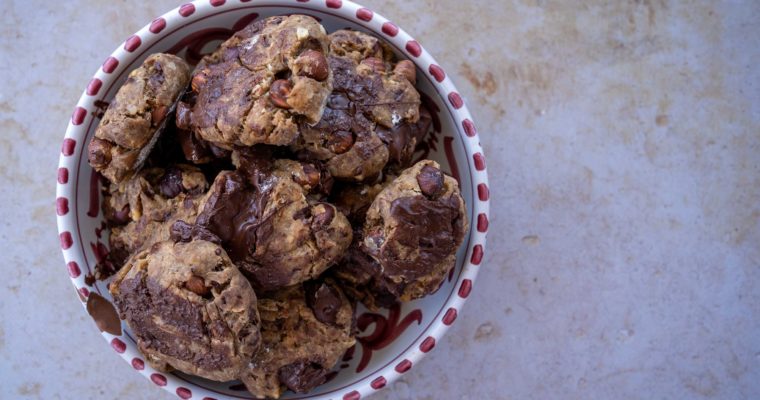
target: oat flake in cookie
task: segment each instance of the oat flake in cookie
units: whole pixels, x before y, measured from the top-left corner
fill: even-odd
[[[286,388],[297,393],[304,393],[325,382],[327,374],[347,349],[356,343],[352,335],[353,307],[339,287],[329,280],[323,281],[311,281],[264,296],[259,301],[259,311],[261,315],[262,346],[250,362],[240,378],[251,393],[257,398],[279,398]]]
[[[261,341],[256,295],[248,282],[218,245],[204,241],[181,243],[163,241],[132,257],[110,285],[110,290],[122,318],[126,320],[136,337],[139,349],[154,368],[167,372],[174,369],[216,381],[234,380],[258,349]]]
[[[250,146],[256,144],[289,145],[295,140],[298,133],[297,125],[302,121],[315,124],[321,117],[327,96],[332,91],[332,75],[326,62],[327,46],[327,36],[323,27],[311,17],[300,15],[270,17],[254,22],[238,32],[213,53],[202,60],[192,78],[192,89],[197,95],[190,117],[190,128],[203,139],[228,150],[233,146]]]
[[[463,239],[467,226],[465,207],[456,180],[444,174],[436,162],[424,159],[405,171],[378,194],[367,211],[361,238],[351,248],[345,260],[333,273],[346,285],[348,292],[371,308],[386,307],[397,301],[407,301],[423,297],[436,291],[448,271],[454,266],[457,250]]]
[[[141,66],[131,72],[127,80],[117,93],[105,113],[88,148],[88,160],[91,166],[112,182],[117,183],[129,177],[140,168],[157,140],[175,102],[190,80],[190,66],[181,58],[168,54],[153,54],[146,59]]]

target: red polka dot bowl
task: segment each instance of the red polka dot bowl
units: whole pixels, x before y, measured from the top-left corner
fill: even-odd
[[[199,1],[185,4],[157,18],[124,41],[96,70],[73,111],[62,145],[58,171],[56,208],[60,242],[67,272],[87,312],[92,316],[112,350],[125,359],[134,369],[155,384],[184,399],[252,398],[239,382],[218,383],[179,373],[165,374],[152,369],[143,359],[127,326],[118,321],[105,282],[92,280],[95,265],[107,256],[108,231],[105,227],[100,209],[100,178],[87,164],[86,147],[99,121],[98,116],[130,72],[153,52],[175,53],[194,63],[234,32],[254,20],[268,16],[298,13],[315,17],[330,31],[347,27],[372,33],[388,42],[399,55],[415,62],[418,74],[418,88],[425,103],[433,115],[433,130],[421,147],[417,158],[430,158],[440,162],[445,171],[459,180],[467,208],[470,229],[459,251],[456,265],[438,292],[425,298],[375,313],[359,308],[356,313],[359,332],[356,347],[348,351],[329,376],[328,381],[307,394],[286,393],[287,399],[359,399],[379,390],[416,366],[424,355],[434,349],[444,333],[455,321],[470,293],[484,254],[488,219],[489,193],[485,160],[476,129],[465,103],[447,73],[414,38],[385,17],[350,1],[332,0]]]

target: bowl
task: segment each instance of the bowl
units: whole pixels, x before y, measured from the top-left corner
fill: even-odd
[[[56,207],[59,237],[67,272],[83,305],[112,349],[141,374],[157,385],[184,399],[252,398],[239,382],[214,382],[176,372],[169,374],[154,370],[144,361],[126,324],[119,320],[107,289],[107,281],[95,281],[92,275],[96,264],[103,261],[108,252],[108,233],[100,208],[100,178],[87,163],[86,148],[105,108],[129,73],[149,55],[156,52],[176,53],[194,64],[234,32],[254,20],[270,16],[299,13],[314,17],[330,31],[347,27],[368,32],[386,40],[398,55],[415,63],[418,75],[417,87],[433,116],[433,130],[415,157],[433,159],[459,181],[471,226],[458,253],[456,264],[439,290],[433,295],[377,312],[370,312],[360,306],[357,310],[357,345],[347,352],[328,377],[328,381],[307,394],[286,393],[285,399],[359,399],[381,389],[411,369],[440,342],[442,336],[455,321],[471,290],[483,257],[488,223],[489,192],[485,162],[475,126],[463,100],[447,73],[416,40],[392,22],[369,9],[345,0],[286,0],[247,1],[201,0],[182,5],[157,18],[126,39],[96,70],[74,109],[63,140],[57,174]]]

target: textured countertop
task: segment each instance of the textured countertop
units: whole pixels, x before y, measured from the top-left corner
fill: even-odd
[[[491,184],[492,218],[486,257],[470,301],[446,337],[423,362],[375,399],[545,399],[566,398],[721,399],[760,398],[760,45],[760,2],[729,3],[650,1],[411,1],[400,3],[366,0],[367,4],[408,30],[438,59],[464,95],[477,122],[486,153]],[[143,379],[109,349],[72,290],[59,252],[54,210],[54,181],[61,139],[75,101],[104,56],[152,18],[179,4],[174,1],[20,1],[5,2],[0,18],[0,180],[3,188],[0,214],[1,272],[0,331],[0,398],[174,398]]]

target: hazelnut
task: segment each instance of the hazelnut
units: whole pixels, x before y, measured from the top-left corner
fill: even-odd
[[[313,215],[312,224],[312,229],[317,230],[326,227],[331,223],[335,216],[335,212],[332,206],[327,205],[323,205],[322,208],[324,209],[323,211]]]
[[[110,142],[95,137],[89,144],[88,149],[88,160],[91,166],[96,169],[99,170],[107,167],[111,160],[110,157],[110,151],[112,146]]]
[[[396,64],[394,69],[394,73],[398,74],[406,78],[412,85],[416,84],[416,69],[414,65],[411,61],[407,60],[402,60]]]
[[[320,182],[321,175],[318,169],[311,164],[307,163],[302,164],[303,171],[303,175],[299,174],[295,175],[295,179],[297,183],[303,186],[308,186],[312,188],[316,187]]]
[[[328,140],[326,144],[329,150],[336,154],[341,154],[347,152],[353,145],[355,141],[354,135],[350,132],[341,130],[333,133]]]
[[[152,124],[155,126],[159,125],[164,119],[166,116],[168,111],[168,107],[163,105],[158,106],[152,110],[151,115]]]
[[[329,77],[329,69],[327,61],[324,55],[318,51],[309,49],[300,54],[300,55],[295,62],[300,68],[299,75],[308,77],[319,81],[323,81]]]
[[[292,84],[287,80],[283,79],[280,79],[273,82],[270,89],[270,98],[273,104],[278,107],[287,109],[293,108],[287,103],[287,98],[289,95],[292,88]]]
[[[204,69],[196,73],[192,78],[191,83],[191,87],[193,92],[198,93],[201,87],[205,85],[207,81],[207,77],[208,69]]]
[[[420,172],[417,176],[417,181],[422,193],[428,197],[433,198],[439,196],[444,186],[444,181],[442,172],[437,168],[430,166],[424,166],[420,171]]]
[[[361,64],[368,66],[373,72],[380,74],[384,73],[386,70],[384,61],[382,59],[374,57],[368,57],[361,61]]]
[[[210,289],[204,284],[204,279],[200,277],[195,275],[191,275],[189,279],[185,283],[185,287],[189,290],[200,296],[204,297],[210,293]]]

